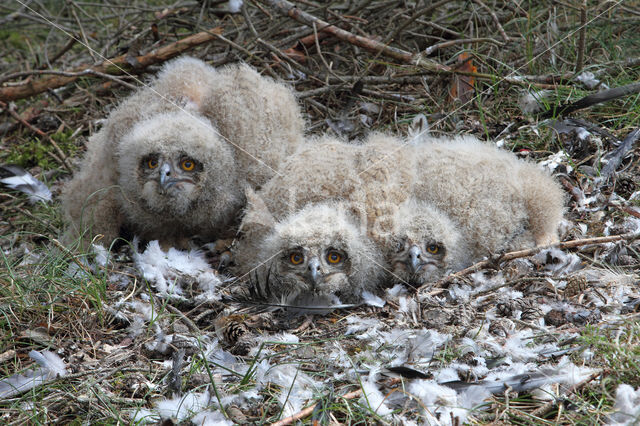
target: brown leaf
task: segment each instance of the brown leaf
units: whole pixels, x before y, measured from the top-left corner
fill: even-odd
[[[451,100],[454,101],[458,100],[463,103],[467,103],[472,99],[474,92],[475,77],[458,74],[453,74],[452,84],[449,93]],[[468,72],[477,72],[477,68],[472,63],[472,57],[468,53],[464,52],[458,56],[456,65],[454,69],[459,71]]]

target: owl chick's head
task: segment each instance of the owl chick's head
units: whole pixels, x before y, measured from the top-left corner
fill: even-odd
[[[440,279],[446,272],[461,269],[468,261],[468,252],[465,241],[453,222],[442,212],[427,203],[410,200],[400,205],[394,217],[393,233],[386,243],[387,258],[391,267],[394,277],[412,285],[420,285]]]
[[[312,293],[322,295],[337,295],[342,302],[359,300],[363,290],[374,290],[380,277],[381,256],[367,236],[365,231],[360,228],[356,219],[345,207],[337,203],[322,203],[309,205],[275,225],[272,232],[265,238],[259,248],[264,260],[270,259],[265,265],[270,271],[273,282],[272,288],[276,288],[279,295]]]
[[[206,119],[183,111],[176,111],[153,116],[139,123],[120,141],[117,152],[120,184],[125,207],[130,218],[147,219],[150,214],[158,221],[176,220],[188,224],[208,215],[213,224],[232,204],[236,204],[240,191],[234,167],[234,159],[232,151]]]

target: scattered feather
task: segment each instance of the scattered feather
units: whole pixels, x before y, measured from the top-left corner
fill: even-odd
[[[524,114],[529,114],[536,113],[547,109],[545,105],[549,96],[551,92],[546,90],[542,90],[535,92],[527,91],[522,93],[518,100],[518,103],[521,109]]]
[[[50,202],[52,199],[52,195],[50,190],[45,184],[34,177],[28,172],[21,167],[16,165],[0,165],[0,182],[12,189],[20,191],[28,195],[30,203],[34,204],[39,201],[44,202]]]
[[[633,387],[627,384],[622,384],[617,387],[614,408],[614,413],[610,415],[608,425],[627,425],[636,424],[640,419],[640,388],[634,390]]]
[[[229,11],[232,13],[239,13],[243,4],[243,0],[229,0],[228,3]]]
[[[600,80],[596,78],[594,73],[589,71],[584,71],[575,78],[587,88],[590,89],[600,88],[598,89],[605,90],[610,88],[606,83],[601,82]]]
[[[417,114],[413,119],[409,127],[408,131],[408,135],[409,143],[413,144],[417,144],[423,139],[429,136],[430,131],[430,127],[427,119],[424,114]]]
[[[161,249],[158,240],[150,241],[145,251],[141,253],[136,250],[133,255],[135,266],[141,271],[144,278],[154,285],[160,295],[181,296],[185,294],[182,283],[197,281],[199,289],[204,292],[196,298],[208,300],[217,300],[221,297],[216,293],[221,280],[209,265],[204,254],[199,250],[183,251],[171,248],[166,252]],[[137,241],[134,240],[134,247],[137,247]]]
[[[7,378],[0,380],[0,400],[9,398],[13,396],[18,395],[31,389],[59,377],[63,377],[68,374],[63,360],[55,353],[48,351],[40,352],[33,350],[29,352],[29,356],[37,363],[39,367],[28,371],[23,374],[16,374]]]
[[[385,301],[381,298],[368,291],[363,291],[362,295],[363,303],[370,306],[382,308],[385,304]]]

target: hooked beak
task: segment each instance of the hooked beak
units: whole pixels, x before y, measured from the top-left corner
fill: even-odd
[[[318,284],[322,276],[320,269],[321,265],[319,260],[317,257],[313,257],[308,264],[308,268],[307,275],[314,287]]]
[[[167,190],[176,183],[176,180],[170,177],[171,173],[171,167],[169,163],[164,163],[160,169],[160,175],[159,179],[160,185],[165,192]]]
[[[409,250],[409,260],[408,265],[412,273],[414,274],[418,272],[422,265],[421,257],[422,251],[418,246],[414,245]]]

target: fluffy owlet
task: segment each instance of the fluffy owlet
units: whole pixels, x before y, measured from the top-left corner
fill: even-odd
[[[209,238],[220,234],[244,202],[244,185],[259,186],[276,173],[280,158],[293,151],[302,139],[303,121],[291,90],[269,79],[263,78],[246,65],[236,65],[217,70],[197,59],[181,58],[167,64],[152,83],[126,99],[110,114],[101,130],[90,138],[86,154],[79,171],[64,189],[63,208],[70,224],[66,238],[71,241],[79,236],[86,242],[99,234],[103,235],[102,243],[109,245],[125,228],[147,239],[160,239],[169,244],[177,244],[196,234]]]
[[[269,286],[275,297],[295,297],[303,295],[336,296],[343,302],[357,302],[364,290],[374,291],[383,272],[381,267],[383,260],[380,252],[362,229],[356,216],[342,203],[327,203],[311,204],[277,222],[264,208],[264,204],[255,202],[257,196],[253,195],[253,204],[250,197],[250,211],[243,221],[243,226],[253,238],[241,240],[236,248],[240,274],[257,273],[258,279],[269,279]]]
[[[470,254],[467,247],[467,242],[455,225],[444,213],[424,202],[418,202],[412,199],[400,205],[394,217],[393,230],[381,244],[393,281],[399,281],[415,286],[419,286],[428,282],[434,282],[441,278],[447,273],[462,269],[470,263]]]
[[[472,137],[440,138],[429,138],[416,145],[405,145],[407,163],[403,166],[412,170],[412,187],[409,194],[417,200],[427,202],[447,215],[468,242],[472,261],[479,260],[490,254],[508,250],[549,244],[558,241],[558,227],[562,219],[564,207],[564,194],[556,181],[534,164],[520,160],[511,153],[483,143]],[[380,144],[394,137],[374,133],[368,140]]]

